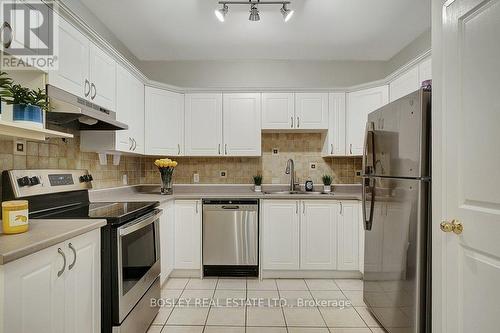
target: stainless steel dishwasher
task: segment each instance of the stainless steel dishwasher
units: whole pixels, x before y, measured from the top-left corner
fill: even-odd
[[[259,247],[258,200],[203,200],[203,268],[204,276],[250,276],[254,277],[258,276],[258,249]]]

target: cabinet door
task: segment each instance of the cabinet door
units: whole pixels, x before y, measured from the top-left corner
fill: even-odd
[[[263,210],[262,215],[262,253],[263,269],[278,270],[299,270],[299,202],[290,200],[264,200],[262,206]]]
[[[261,93],[236,93],[234,94],[224,94],[223,99],[223,129],[224,155],[229,156],[261,156]]]
[[[345,93],[329,93],[329,124],[327,140],[325,140],[325,146],[323,152],[324,156],[346,156],[346,118],[346,100]]]
[[[58,29],[59,41],[58,70],[49,70],[48,79],[48,83],[82,98],[89,98],[90,92],[89,63],[89,42],[87,38],[69,23],[61,17],[59,17],[59,25]]]
[[[114,59],[92,43],[90,43],[90,56],[89,61],[91,89],[89,97],[91,101],[100,106],[110,110],[115,110],[116,82],[115,83],[116,64]]]
[[[145,87],[142,81],[138,79],[133,75],[131,81],[131,87],[132,91],[131,93],[132,97],[131,122],[129,125],[132,129],[132,134],[133,144],[132,151],[137,154],[144,154],[145,150],[145,116],[144,118],[145,110]]]
[[[58,246],[54,246],[9,263],[3,266],[3,293],[1,301],[3,308],[3,319],[0,323],[2,332],[48,332],[61,333],[65,332],[64,319],[65,306],[64,301],[64,276],[57,277],[57,273],[64,265],[62,257],[58,252]]]
[[[222,149],[222,94],[218,93],[214,94],[185,94],[185,145],[186,155],[191,156],[221,156],[223,152]]]
[[[175,234],[174,267],[177,269],[201,269],[201,201],[185,200],[187,201],[175,201],[175,227],[174,236]]]
[[[419,89],[420,85],[419,78],[419,70],[418,65],[414,67],[398,77],[390,83],[389,87],[390,91],[390,102],[394,101],[415,91]]]
[[[163,210],[160,220],[160,234],[161,268],[161,273],[160,284],[164,283],[174,268],[174,236],[175,228],[174,224],[175,219],[174,202],[168,202],[159,207]]]
[[[328,129],[328,93],[295,93],[295,129]]]
[[[420,84],[424,81],[432,79],[432,61],[430,57],[420,63],[418,67],[419,71],[419,82]]]
[[[293,93],[262,93],[262,130],[293,129],[295,124],[294,107],[295,102]]]
[[[145,127],[148,131],[145,131],[146,145],[146,155],[178,156],[183,154],[184,138],[184,95],[146,86],[145,95]]]
[[[346,115],[347,131],[347,140],[346,151],[347,155],[363,155],[364,137],[368,114],[387,104],[388,102],[388,85],[378,87],[354,92],[352,92],[347,94],[347,111]]]
[[[359,203],[355,202],[341,202],[340,204],[341,208],[339,213],[338,232],[338,270],[359,270],[359,218],[360,220],[359,211]]]
[[[306,270],[335,270],[337,266],[337,222],[339,214],[339,204],[333,201],[313,200],[305,200],[301,202],[300,243],[300,268]]]
[[[67,270],[65,274],[65,332],[85,333],[89,332],[98,333],[101,331],[100,320],[101,322],[101,310],[100,306],[101,294],[100,284],[101,278],[100,249],[100,230],[95,230],[86,234],[77,237],[64,244],[63,250],[66,254],[67,260]]]
[[[122,66],[117,65],[116,74],[116,116],[117,120],[126,124],[129,126],[129,130],[120,130],[115,132],[116,138],[116,150],[125,152],[129,152],[132,147],[132,142],[131,138],[134,124],[131,123],[133,118],[132,113],[132,83],[131,85],[132,78],[132,74]]]

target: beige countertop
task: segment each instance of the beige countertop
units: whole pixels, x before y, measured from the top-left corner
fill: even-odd
[[[106,225],[106,220],[101,219],[32,219],[29,222],[29,230],[25,233],[9,235],[5,234],[0,234],[0,266],[15,260],[29,255],[77,236],[101,227]]]
[[[173,200],[188,200],[211,199],[219,198],[226,199],[296,199],[361,200],[361,185],[341,185],[337,190],[335,186],[332,194],[269,194],[263,193],[269,191],[275,191],[284,190],[282,185],[263,185],[263,192],[253,192],[253,186],[245,185],[176,185],[172,195],[159,195],[160,187],[157,185],[137,185],[135,186],[127,186],[109,189],[97,190],[90,191],[90,201],[95,202],[118,201],[158,201],[162,203]]]

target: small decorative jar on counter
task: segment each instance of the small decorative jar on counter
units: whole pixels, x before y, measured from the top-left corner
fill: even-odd
[[[2,225],[4,234],[13,234],[22,233],[27,231],[29,227],[28,210],[28,201],[24,200],[20,200],[16,201],[7,201],[2,203]]]

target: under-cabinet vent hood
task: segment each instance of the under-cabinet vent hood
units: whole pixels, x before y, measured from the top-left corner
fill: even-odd
[[[79,130],[121,130],[128,129],[128,125],[122,123],[116,120],[116,113],[106,109],[79,97],[51,85],[46,85],[47,93],[50,102],[51,110],[46,113],[47,123],[54,124],[61,126],[75,128]]]

